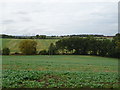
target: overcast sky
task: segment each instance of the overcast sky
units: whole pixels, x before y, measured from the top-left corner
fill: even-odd
[[[0,1],[0,30],[2,30],[1,34],[2,33],[6,34],[19,35],[34,35],[38,34],[47,35],[58,35],[77,34],[96,34],[111,35],[115,35],[118,31],[118,4],[117,0],[104,0],[104,3],[103,0],[84,0],[86,1],[82,0],[50,0],[29,0],[29,2],[26,0],[18,0],[18,2],[17,2],[14,0],[3,0],[5,1]]]

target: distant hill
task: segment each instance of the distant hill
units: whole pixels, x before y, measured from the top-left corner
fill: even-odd
[[[10,48],[10,49],[12,53],[17,52],[19,52],[19,43],[23,40],[25,39],[9,39],[3,38],[5,39],[0,39],[0,40],[2,43],[2,45],[0,45],[0,49],[1,48],[7,47]],[[44,49],[48,49],[48,48],[51,43],[54,43],[58,40],[60,39],[35,39],[37,42],[37,51],[44,50]]]

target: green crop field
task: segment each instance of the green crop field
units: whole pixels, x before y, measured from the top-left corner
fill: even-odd
[[[117,88],[119,87],[118,76],[118,60],[113,58],[108,58],[93,56],[72,55],[54,55],[50,56],[46,55],[37,55],[33,56],[4,56],[2,57],[3,61],[2,59],[3,81],[3,88]]]
[[[19,44],[22,40],[26,40],[24,39],[0,39],[0,42],[2,42],[1,46],[0,44],[0,48],[2,48],[6,47],[10,48],[10,49],[12,53],[16,52],[20,52],[19,49]],[[44,49],[48,49],[48,48],[50,44],[50,43],[54,43],[59,39],[35,39],[33,40],[37,41],[37,51],[44,50]]]

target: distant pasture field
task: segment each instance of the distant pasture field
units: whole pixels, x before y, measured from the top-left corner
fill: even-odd
[[[3,82],[3,88],[117,88],[119,87],[118,76],[118,60],[113,58],[108,58],[93,56],[72,55],[50,55],[52,56],[44,55],[34,55],[32,56],[3,56],[2,59],[3,59],[2,62]]]
[[[11,49],[9,50],[13,53],[16,52],[20,52],[19,48],[19,44],[22,40],[26,40],[24,39],[0,39],[0,42],[2,42],[1,46],[0,44],[0,48],[2,48],[7,47]],[[37,51],[44,50],[44,49],[48,49],[48,48],[51,43],[56,43],[54,42],[58,41],[58,39],[35,39],[33,40],[37,41]]]

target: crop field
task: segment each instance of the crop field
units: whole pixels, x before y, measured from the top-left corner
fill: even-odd
[[[6,47],[10,48],[10,49],[12,53],[16,52],[20,52],[19,49],[19,44],[22,40],[26,40],[24,39],[0,39],[0,42],[2,42],[1,46],[0,44],[0,48],[2,48]],[[33,40],[37,41],[37,49],[38,51],[46,49],[48,49],[48,48],[51,43],[55,43],[58,39],[35,39]]]
[[[72,55],[53,55],[49,56],[47,55],[43,55],[23,56],[14,56],[10,55],[12,56],[3,56],[2,59],[3,81],[3,88],[119,88],[118,75],[118,60],[113,58],[108,58],[93,56]]]

